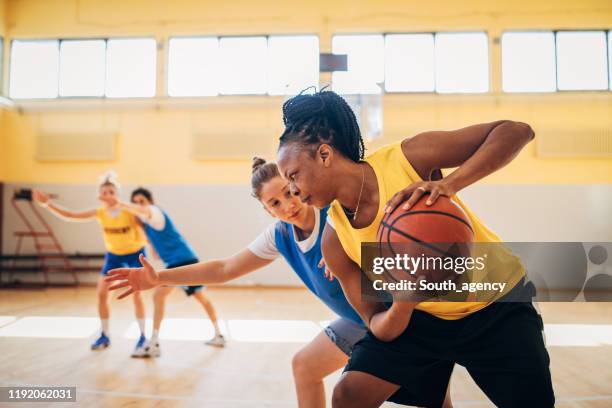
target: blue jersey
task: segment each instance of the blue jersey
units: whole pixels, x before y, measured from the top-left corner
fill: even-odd
[[[196,254],[176,228],[172,221],[164,211],[160,209],[165,219],[164,228],[161,230],[156,230],[148,224],[144,222],[144,230],[149,240],[167,267],[198,259]]]
[[[319,264],[322,258],[321,247],[321,240],[327,216],[327,207],[320,210],[319,229],[319,234],[314,245],[306,252],[302,252],[295,240],[294,229],[293,225],[280,221],[275,224],[275,243],[278,250],[309,290],[338,315],[363,325],[362,320],[346,299],[340,284],[337,279],[330,281],[324,274],[324,267],[319,268]]]

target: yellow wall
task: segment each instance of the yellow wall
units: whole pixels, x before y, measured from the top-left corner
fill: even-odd
[[[608,0],[598,1],[519,0],[494,2],[481,0],[423,2],[414,0],[380,1],[354,0],[331,1],[315,0],[288,1],[256,0],[228,1],[176,0],[172,2],[154,2],[146,0],[7,0],[7,31],[10,38],[100,37],[145,35],[164,40],[170,35],[204,34],[226,35],[237,34],[314,33],[320,36],[321,51],[330,51],[333,33],[436,31],[485,29],[490,35],[491,93],[486,95],[387,95],[384,99],[385,136],[372,147],[429,129],[459,127],[477,122],[506,118],[529,122],[539,134],[563,130],[612,128],[612,92],[570,93],[547,95],[506,95],[500,92],[500,49],[494,39],[505,29],[547,28],[552,29],[612,28],[612,4]],[[269,133],[271,145],[280,131],[280,109],[283,99],[270,97],[231,97],[213,98],[196,106],[180,107],[163,100],[163,83],[160,79],[158,104],[104,103],[78,109],[55,102],[48,103],[56,110],[6,112],[0,118],[0,179],[11,182],[91,183],[106,169],[115,168],[125,183],[188,183],[239,184],[248,182],[250,164],[246,161],[195,161],[190,158],[190,144],[195,122],[209,129],[224,128],[239,131],[246,128]],[[34,160],[36,134],[48,121],[83,121],[84,116],[91,125],[91,131],[96,131],[99,123],[111,123],[119,135],[118,161],[108,163],[42,163]],[[509,167],[484,181],[495,183],[612,183],[612,159],[543,159],[537,157],[532,143]]]
[[[4,145],[5,133],[4,109],[1,103],[0,106],[0,183],[5,179],[5,174],[4,170],[5,164],[5,149]],[[0,37],[5,38],[6,34],[6,0],[0,0]],[[2,81],[2,79],[7,77],[3,77],[3,67],[0,67],[0,96],[3,95],[3,82],[7,80]],[[6,65],[6,58],[3,58],[3,65]],[[5,48],[8,46],[8,42],[6,42],[3,48]]]

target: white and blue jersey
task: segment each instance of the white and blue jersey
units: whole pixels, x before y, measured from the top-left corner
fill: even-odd
[[[168,268],[187,263],[197,262],[197,257],[194,251],[184,238],[178,231],[172,221],[166,213],[158,207],[153,205],[149,207],[152,214],[150,219],[145,219],[140,217],[143,222],[144,230],[151,244],[155,249],[166,266]]]
[[[324,276],[324,268],[318,266],[322,258],[321,247],[322,233],[326,222],[327,208],[320,210],[313,207],[315,214],[315,227],[311,235],[306,239],[300,241],[297,237],[293,225],[280,221],[273,224],[248,246],[250,250],[259,257],[266,259],[274,259],[280,255],[284,257],[294,271],[310,291],[339,316],[364,326],[363,322],[347,300],[337,279],[330,280]]]

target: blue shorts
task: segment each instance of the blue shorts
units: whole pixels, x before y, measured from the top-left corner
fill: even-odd
[[[190,296],[202,290],[206,286],[202,285],[194,285],[190,286],[180,286],[184,291],[187,296]],[[196,258],[189,260],[172,264],[166,266],[167,269],[170,269],[188,265],[194,264],[199,262],[200,261]]]
[[[105,259],[104,264],[101,270],[101,275],[106,276],[109,271],[116,268],[128,267],[133,268],[138,268],[142,266],[139,259],[140,254],[145,254],[143,247],[142,249],[134,253],[123,255],[118,255],[107,252],[105,254]]]

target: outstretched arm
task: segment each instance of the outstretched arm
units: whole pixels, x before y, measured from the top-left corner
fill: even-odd
[[[344,251],[335,230],[326,224],[322,239],[322,251],[327,266],[339,281],[348,301],[377,338],[383,341],[391,341],[400,335],[406,328],[409,322],[416,303],[408,302],[394,302],[388,310],[381,302],[363,301],[361,294],[361,276],[362,272],[358,265],[353,262]]]
[[[161,285],[189,285],[225,283],[270,264],[274,260],[261,258],[248,249],[244,249],[230,258],[208,261],[157,272],[142,254],[140,258],[142,268],[120,268],[109,271],[105,282],[116,282],[108,289],[113,290],[125,287],[129,289],[118,297],[123,298],[136,291],[149,289]]]
[[[424,193],[431,193],[427,204],[432,205],[439,195],[450,196],[503,167],[515,158],[525,145],[535,137],[534,131],[528,124],[506,120],[474,125],[453,131],[432,131],[419,134],[402,142],[402,152],[423,181],[414,183],[396,194],[387,204],[387,212],[391,211],[409,196],[408,207],[417,202]],[[433,172],[444,168],[458,168],[441,181],[429,181]]]
[[[47,208],[52,213],[66,220],[73,221],[86,221],[91,219],[96,216],[96,211],[95,209],[83,211],[74,211],[68,210],[62,207],[51,202],[48,196],[44,193],[38,190],[32,190],[32,199],[42,206]]]
[[[121,201],[117,201],[117,205],[121,208],[126,210],[134,215],[143,217],[145,220],[150,220],[152,216],[152,211],[149,205],[140,205]]]

